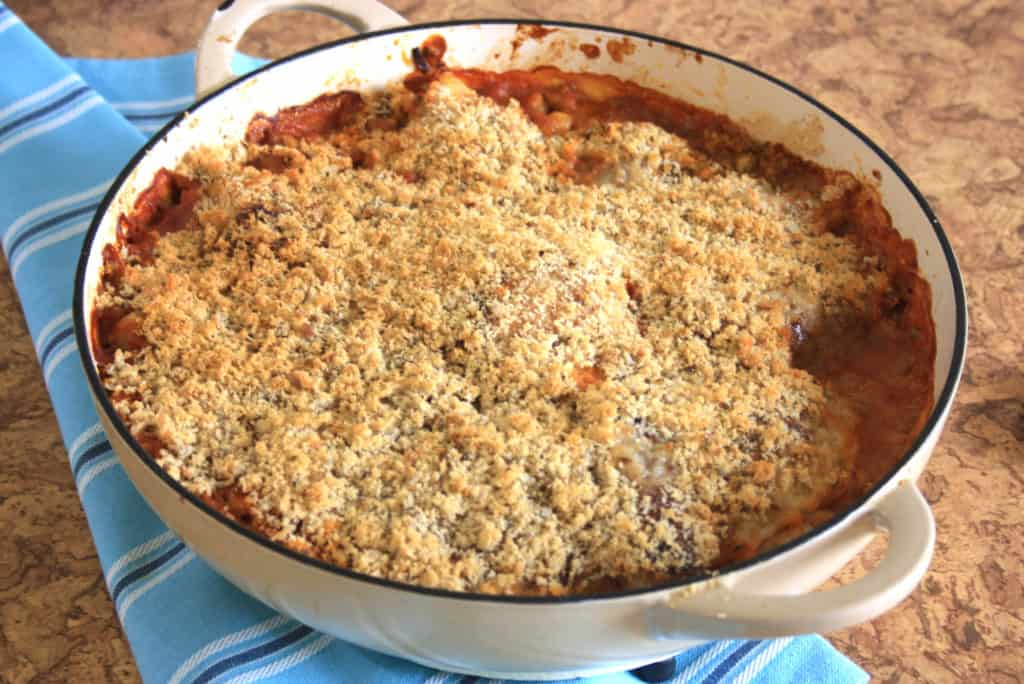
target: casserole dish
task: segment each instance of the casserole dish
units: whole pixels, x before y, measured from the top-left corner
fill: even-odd
[[[523,29],[509,22],[445,24],[392,30],[345,41],[283,61],[209,97],[157,136],[116,182],[88,236],[76,286],[75,311],[80,347],[104,424],[131,478],[165,521],[214,566],[247,591],[304,622],[357,643],[445,669],[499,677],[563,677],[636,667],[712,638],[773,635],[832,629],[871,617],[895,604],[916,584],[927,565],[934,537],[930,513],[913,484],[936,440],[958,378],[963,356],[965,313],[957,268],[936,222],[910,184],[887,158],[827,111],[772,80],[720,58],[654,39],[583,26],[550,25],[555,31]],[[450,63],[504,69],[553,62],[564,68],[613,73],[744,120],[774,116],[776,129],[821,130],[816,161],[863,174],[878,171],[881,193],[901,232],[916,242],[923,273],[932,287],[937,336],[935,407],[922,434],[901,464],[849,513],[773,552],[725,569],[715,578],[635,592],[562,599],[501,598],[435,591],[373,579],[330,567],[272,545],[217,516],[174,483],[139,448],[111,408],[88,351],[89,318],[100,266],[100,248],[112,239],[118,214],[125,212],[159,167],[174,167],[184,151],[202,142],[239,139],[253,114],[304,102],[321,93],[341,87],[370,88],[396,80],[409,71],[402,56],[436,33],[451,46]],[[216,13],[200,50],[199,81],[202,90],[228,75],[218,68],[229,55],[230,39],[269,6],[238,2]],[[804,594],[843,565],[870,537],[878,524],[889,528],[892,540],[887,558],[864,579],[835,591]],[[631,46],[632,54],[593,59],[571,47],[599,40]],[[381,9],[358,25],[376,27],[396,19]],[[351,19],[359,11],[333,8]]]

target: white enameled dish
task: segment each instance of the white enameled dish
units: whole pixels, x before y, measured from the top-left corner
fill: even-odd
[[[458,21],[412,26],[380,4],[355,0],[233,0],[216,10],[198,47],[197,82],[201,99],[156,135],[126,167],[105,198],[88,233],[76,277],[74,311],[78,345],[101,421],[128,476],[156,512],[182,540],[240,588],[297,620],[357,644],[442,669],[504,679],[555,679],[637,668],[716,638],[765,637],[834,630],[876,617],[906,598],[926,571],[934,547],[934,520],[915,483],[938,439],[959,380],[965,354],[967,315],[962,279],[948,241],[925,199],[889,156],[837,114],[787,84],[720,55],[668,40],[605,27],[537,21],[552,32],[532,31],[520,21]],[[446,38],[448,65],[502,70],[552,64],[564,69],[613,74],[724,114],[748,127],[756,137],[781,142],[820,164],[874,177],[897,229],[916,243],[921,270],[931,286],[937,342],[934,410],[909,452],[871,492],[843,515],[781,547],[707,577],[608,595],[558,598],[501,597],[446,592],[377,579],[335,567],[275,545],[211,509],[173,480],[143,451],[114,410],[100,382],[88,340],[104,245],[114,241],[118,215],[128,211],[160,167],[174,167],[188,149],[201,144],[237,142],[255,113],[270,113],[340,88],[373,89],[398,81],[410,71],[409,51],[435,33]],[[238,80],[230,71],[230,59],[244,30],[267,13],[292,8],[312,9],[341,19],[363,34],[280,60]],[[829,591],[813,591],[852,558],[884,527],[890,535],[884,559],[861,579]],[[627,44],[618,61],[606,49],[596,58],[585,57],[578,45],[614,41]]]

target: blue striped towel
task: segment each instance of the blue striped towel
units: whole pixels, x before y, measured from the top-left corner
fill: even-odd
[[[280,615],[234,588],[206,565],[158,520],[134,489],[113,454],[93,410],[71,328],[72,276],[86,227],[113,178],[145,140],[193,100],[193,56],[187,55],[145,60],[113,61],[59,58],[0,3],[0,64],[9,65],[0,76],[0,236],[67,448],[70,463],[116,611],[145,681],[183,684],[273,682],[477,682],[474,678],[438,672],[336,640]],[[675,682],[865,682],[868,676],[818,636],[768,641],[721,641],[678,655]],[[592,680],[606,683],[638,681],[624,673]]]

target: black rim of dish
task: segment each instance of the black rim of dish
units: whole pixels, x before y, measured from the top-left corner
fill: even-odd
[[[949,242],[938,219],[922,194],[892,158],[868,137],[835,111],[793,86],[753,67],[714,52],[680,42],[643,33],[592,24],[558,21],[507,19],[482,19],[445,21],[411,25],[361,34],[310,48],[268,64],[208,94],[179,114],[159,131],[137,152],[115,180],[99,206],[86,234],[76,273],[73,306],[76,341],[83,366],[94,396],[120,436],[143,463],[181,498],[188,501],[218,523],[267,549],[301,563],[343,577],[398,590],[439,597],[504,604],[560,604],[617,599],[672,590],[750,567],[778,556],[840,525],[893,479],[913,457],[936,428],[949,406],[962,369],[966,347],[967,312],[962,275]],[[764,79],[800,98],[845,128],[876,154],[911,193],[930,224],[942,249],[953,284],[955,311],[955,341],[948,374],[928,420],[909,449],[894,467],[861,498],[827,522],[786,543],[741,562],[650,587],[603,593],[561,596],[511,596],[463,592],[425,587],[363,574],[302,554],[270,540],[245,527],[204,503],[168,474],[141,448],[115,410],[97,372],[86,331],[84,284],[89,256],[103,217],[126,179],[148,152],[187,116],[211,100],[265,71],[316,52],[380,36],[436,28],[508,24],[580,29],[616,34],[669,46],[731,65]]]

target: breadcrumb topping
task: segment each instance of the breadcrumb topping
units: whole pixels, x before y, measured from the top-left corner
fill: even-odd
[[[813,511],[850,476],[857,448],[855,408],[792,363],[792,344],[825,319],[870,317],[869,307],[888,286],[886,272],[855,243],[824,229],[821,206],[845,188],[829,185],[820,195],[785,193],[761,179],[723,166],[651,123],[612,123],[546,137],[513,100],[504,107],[441,78],[410,106],[407,93],[375,94],[353,126],[328,138],[197,150],[177,169],[203,188],[188,229],[162,236],[151,261],[129,260],[118,285],[101,291],[100,304],[134,311],[145,346],[115,353],[103,380],[133,432],[157,436],[159,465],[193,492],[214,499],[228,492],[265,535],[294,548],[362,573],[425,586],[478,592],[558,594],[646,584],[714,567],[736,544],[759,543],[784,528],[787,511]],[[401,130],[362,130],[372,111],[412,110]]]

